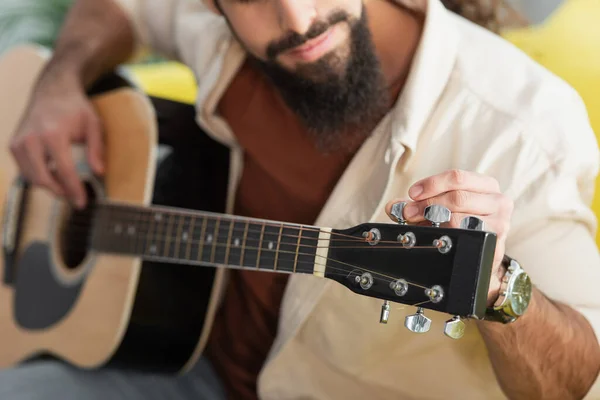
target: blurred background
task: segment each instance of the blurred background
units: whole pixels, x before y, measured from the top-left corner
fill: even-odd
[[[591,122],[597,137],[600,137],[600,22],[600,0],[506,0],[516,13],[509,13],[505,19],[505,25],[499,28],[499,34],[522,50],[538,62],[568,82],[581,94],[588,109]],[[35,43],[52,48],[68,8],[73,0],[0,0],[0,55],[10,47],[24,43]],[[196,95],[194,78],[190,71],[182,65],[162,59],[152,54],[145,54],[130,63],[125,68],[144,90],[155,96],[193,104]],[[596,194],[593,207],[600,218],[600,176],[596,185]],[[502,0],[468,0],[472,2],[484,2],[493,7]],[[600,230],[596,240],[600,247]]]

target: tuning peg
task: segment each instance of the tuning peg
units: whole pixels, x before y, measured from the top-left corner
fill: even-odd
[[[406,225],[407,223],[403,216],[403,211],[407,204],[407,202],[400,202],[393,204],[391,210],[391,215],[395,217],[398,223],[403,224],[401,225]]]
[[[425,291],[426,296],[428,296],[433,303],[438,303],[443,299],[444,295],[444,291],[442,287],[438,285],[434,285],[433,287],[429,288],[428,287]]]
[[[384,324],[388,324],[387,323],[389,319],[390,310],[390,306],[389,301],[385,300],[381,308],[380,323]]]
[[[453,339],[459,339],[463,337],[465,330],[465,323],[461,320],[460,316],[454,316],[453,318],[445,322],[444,330],[444,334],[449,337]]]
[[[485,230],[485,225],[484,221],[479,218],[472,216],[467,216],[461,220],[460,227],[462,229],[478,230],[481,231]]]
[[[407,316],[405,319],[405,327],[409,330],[415,333],[425,333],[429,331],[431,324],[431,319],[425,316],[421,307],[418,307],[416,314]]]
[[[431,222],[434,227],[439,227],[441,223],[449,222],[451,218],[451,211],[447,208],[443,206],[437,205],[432,205],[425,208],[424,213],[424,218]]]

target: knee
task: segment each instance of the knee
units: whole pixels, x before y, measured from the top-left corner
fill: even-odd
[[[64,400],[72,398],[81,398],[76,395],[76,387],[78,380],[76,377],[77,372],[71,367],[57,361],[33,361],[8,369],[0,370],[0,399],[23,400],[50,400],[59,399]]]

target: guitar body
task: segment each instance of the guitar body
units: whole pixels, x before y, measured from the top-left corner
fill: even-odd
[[[150,262],[134,256],[86,252],[82,237],[91,211],[73,212],[63,200],[54,197],[44,190],[20,184],[17,166],[9,152],[9,142],[25,110],[33,86],[48,57],[38,48],[24,47],[9,52],[0,59],[0,166],[0,214],[4,217],[0,240],[4,244],[13,232],[18,239],[13,252],[4,251],[0,260],[0,369],[40,356],[55,357],[82,368],[118,367],[167,372],[181,372],[191,367],[200,355],[209,330],[205,323],[206,314],[214,311],[212,287],[216,274],[216,269]],[[75,149],[74,154],[81,175],[92,198],[110,200],[137,205],[157,204],[222,212],[224,207],[229,163],[227,150],[207,137],[193,122],[194,107],[180,106],[159,100],[154,103],[140,92],[124,85],[127,81],[114,78],[99,82],[89,95],[101,118],[105,136],[106,173],[99,179],[89,173],[83,151]],[[159,140],[172,146],[172,153],[158,167],[156,156]],[[168,133],[188,126],[192,131],[178,137]],[[77,221],[76,228],[64,229],[66,221]]]

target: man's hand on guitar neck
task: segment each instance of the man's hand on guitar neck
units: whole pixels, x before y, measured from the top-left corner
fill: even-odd
[[[573,308],[548,298],[534,286],[532,293],[532,299],[526,313],[514,323],[506,325],[490,321],[477,321],[477,325],[487,348],[495,374],[505,394],[512,399],[569,399],[582,398],[595,380],[600,369],[600,347],[589,322]],[[502,277],[506,271],[501,264],[513,209],[513,202],[501,192],[497,181],[493,178],[471,172],[452,170],[422,180],[413,184],[408,192],[412,200],[396,199],[386,204],[386,211],[392,220],[396,220],[391,213],[392,205],[400,201],[407,201],[403,216],[409,224],[426,224],[423,215],[425,207],[435,204],[448,208],[453,214],[447,226],[457,228],[462,218],[471,215],[483,220],[488,231],[495,232],[498,236],[492,276],[488,293],[488,306],[492,305],[498,296]],[[547,361],[550,353],[553,362]]]
[[[111,0],[76,0],[67,17],[53,55],[42,72],[32,94],[31,102],[11,143],[11,151],[23,176],[31,183],[45,188],[58,196],[64,196],[77,207],[83,207],[87,201],[83,185],[78,175],[71,151],[71,145],[77,143],[86,144],[88,161],[95,174],[103,173],[102,138],[100,121],[85,93],[86,88],[101,76],[129,58],[133,54],[134,38],[132,24],[119,6]]]
[[[424,217],[425,207],[432,205],[440,205],[449,209],[453,214],[447,225],[454,228],[458,228],[462,219],[467,216],[476,216],[483,220],[487,230],[495,232],[498,236],[490,286],[488,294],[488,306],[492,305],[497,297],[502,278],[506,272],[501,263],[504,254],[506,237],[510,228],[510,224],[513,208],[513,203],[511,199],[501,193],[499,184],[494,178],[467,171],[451,170],[426,178],[413,184],[409,191],[410,200],[404,211],[404,218],[411,224],[430,224]],[[391,214],[391,208],[394,203],[407,200],[397,199],[386,204],[386,213],[394,220]]]

